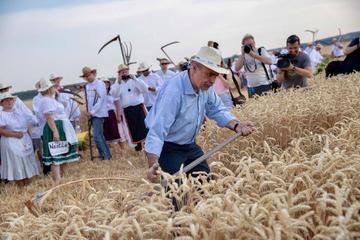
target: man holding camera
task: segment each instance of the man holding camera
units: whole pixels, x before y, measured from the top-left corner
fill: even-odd
[[[287,89],[291,88],[304,87],[308,87],[308,78],[312,78],[313,74],[312,73],[311,61],[309,57],[306,53],[300,51],[300,41],[299,37],[295,35],[292,35],[288,37],[286,42],[287,46],[288,54],[279,56],[279,59],[277,65],[278,68],[277,73],[277,81],[282,84],[282,88]]]
[[[271,57],[266,50],[262,47],[258,49],[256,48],[254,38],[251,34],[246,34],[242,40],[241,54],[238,60],[235,65],[235,71],[238,72],[244,67],[245,72],[248,82],[248,93],[250,98],[256,95],[261,95],[267,92],[272,90],[272,82],[269,74],[265,64],[271,65],[272,63]]]
[[[123,115],[125,119],[125,123],[127,126],[130,138],[132,143],[136,144],[135,151],[142,151],[142,144],[146,136],[148,131],[145,125],[144,121],[147,114],[147,111],[144,105],[144,99],[143,94],[151,90],[144,81],[135,77],[135,76],[129,74],[129,67],[124,64],[120,64],[118,68],[118,82],[112,85],[110,93],[115,99],[119,99],[121,105],[123,109]]]

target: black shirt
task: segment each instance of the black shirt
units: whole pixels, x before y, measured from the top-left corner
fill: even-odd
[[[346,72],[350,73],[354,71],[360,71],[360,48],[357,48],[355,51],[348,55],[347,56],[344,61],[346,70]],[[358,45],[359,41],[359,37],[356,37],[358,38],[353,39],[348,46],[348,47],[352,47],[353,46]]]

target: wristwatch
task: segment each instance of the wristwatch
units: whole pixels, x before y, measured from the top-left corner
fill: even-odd
[[[240,123],[241,122],[236,122],[236,123],[233,128],[233,131],[236,132],[236,129]]]

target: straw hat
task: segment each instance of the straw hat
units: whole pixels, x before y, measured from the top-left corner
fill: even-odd
[[[124,64],[120,64],[118,67],[118,72],[122,71],[123,70],[129,70],[129,66],[128,66]]]
[[[2,83],[0,83],[0,90],[7,89],[8,88],[12,88],[12,86],[11,85],[7,85]]]
[[[14,96],[8,92],[3,92],[5,93],[0,93],[0,102],[5,99],[12,98],[13,98],[13,99],[17,97],[15,96]]]
[[[201,64],[207,68],[212,70],[220,74],[229,74],[230,72],[229,70],[221,67],[221,63],[222,59],[220,52],[216,49],[211,47],[204,46],[206,47],[201,47],[199,51],[196,55],[191,58],[192,61],[197,62]]]
[[[152,67],[145,62],[142,62],[139,64],[138,71],[141,72],[151,69],[149,68]]]
[[[51,88],[52,87],[53,87],[52,81],[51,83],[50,80],[47,80],[43,78],[42,77],[39,81],[39,85],[38,92],[43,92]]]
[[[82,75],[80,77],[82,78],[87,77],[92,73],[96,73],[96,69],[93,69],[89,67],[85,66],[82,70]]]
[[[49,80],[52,81],[56,80],[57,79],[61,79],[59,80],[63,79],[63,77],[59,75],[51,74],[50,75]]]

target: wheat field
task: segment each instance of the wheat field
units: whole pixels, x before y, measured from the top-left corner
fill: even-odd
[[[49,177],[38,177],[27,187],[20,189],[13,184],[0,184],[0,232],[3,239],[277,239],[360,239],[360,73],[347,76],[340,76],[325,80],[324,76],[317,76],[312,80],[310,89],[291,91],[284,91],[248,101],[245,106],[232,110],[240,120],[251,120],[257,122],[257,131],[248,137],[240,138],[209,159],[212,175],[212,181],[202,177],[197,179],[181,177],[182,184],[178,185],[174,178],[164,174],[169,190],[165,191],[160,185],[148,183],[144,180],[147,163],[143,154],[127,150],[116,154],[113,160],[106,162],[87,160],[87,153],[82,153],[84,157],[80,162],[67,166],[63,182],[81,179],[111,177],[120,179],[87,181],[72,184],[53,191],[40,203],[37,218],[25,207],[24,202],[33,198],[36,193],[48,190],[54,185]],[[207,121],[197,141],[206,152],[233,134],[230,130],[217,128],[213,122]],[[174,211],[174,203],[179,207],[180,211]]]

